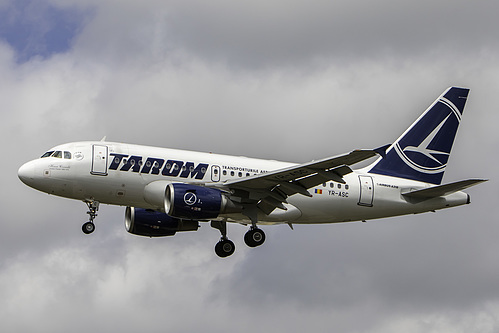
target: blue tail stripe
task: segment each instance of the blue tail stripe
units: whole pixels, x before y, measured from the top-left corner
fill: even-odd
[[[453,87],[445,91],[399,139],[389,148],[385,157],[376,161],[369,172],[379,174],[420,181],[440,185],[451,150],[459,125],[469,91],[469,89]]]

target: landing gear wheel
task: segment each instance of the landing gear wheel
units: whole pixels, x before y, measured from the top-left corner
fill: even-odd
[[[247,246],[251,247],[255,247],[259,246],[263,244],[265,240],[265,234],[262,229],[256,228],[252,228],[244,235],[244,240]]]
[[[90,234],[90,233],[94,232],[95,228],[95,224],[94,223],[89,221],[89,222],[84,223],[82,227],[82,231],[86,234]]]
[[[216,244],[215,248],[215,252],[219,257],[224,258],[229,256],[233,254],[235,250],[235,246],[233,242],[231,240],[227,239],[222,239]]]

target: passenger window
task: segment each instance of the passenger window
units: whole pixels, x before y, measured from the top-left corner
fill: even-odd
[[[338,189],[341,189],[341,184],[338,184]]]
[[[64,159],[71,159],[71,153],[67,151],[64,151]]]
[[[345,189],[348,190],[349,189],[349,185],[345,185]]]
[[[57,151],[51,156],[57,158],[62,158],[62,151]]]
[[[51,156],[54,151],[50,151],[45,153],[41,156],[41,158],[45,158]]]

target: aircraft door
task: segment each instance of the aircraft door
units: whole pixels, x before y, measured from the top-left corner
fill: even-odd
[[[108,155],[108,147],[103,145],[93,145],[92,148],[92,161],[91,174],[96,175],[100,175],[105,176],[107,175]]]
[[[359,175],[360,187],[360,196],[359,200],[358,205],[372,207],[373,205],[374,189],[374,185],[372,177],[370,176]]]
[[[219,182],[220,180],[220,167],[216,165],[212,165],[211,170],[211,180],[214,182]]]

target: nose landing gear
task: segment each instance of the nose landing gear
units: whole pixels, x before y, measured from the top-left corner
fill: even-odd
[[[89,216],[89,221],[85,223],[82,225],[82,229],[83,233],[88,234],[94,232],[95,228],[94,220],[97,215],[97,212],[99,208],[99,202],[97,201],[91,200],[87,200],[85,201],[84,201],[87,206],[89,210],[87,213]]]

